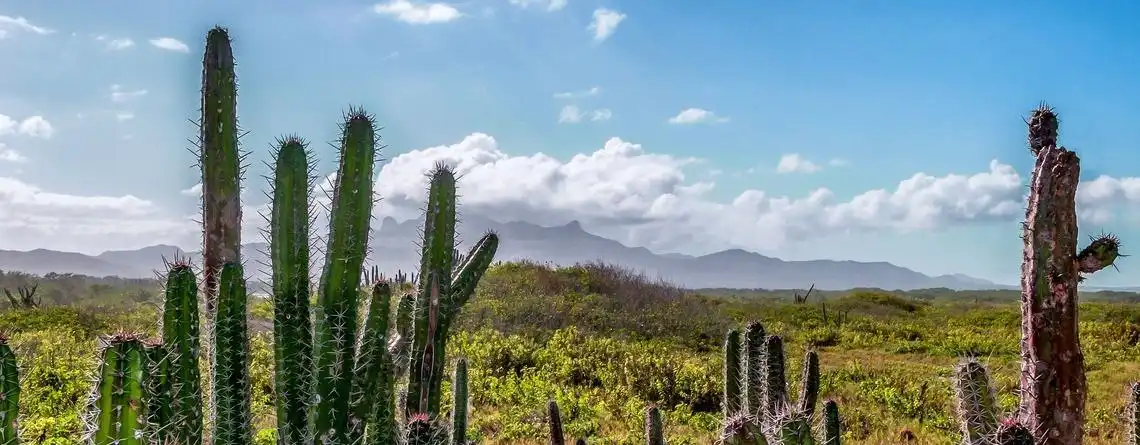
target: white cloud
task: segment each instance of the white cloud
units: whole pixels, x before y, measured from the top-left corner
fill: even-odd
[[[27,162],[27,158],[18,151],[8,147],[4,143],[0,142],[0,162],[21,163]]]
[[[797,153],[783,155],[780,159],[776,168],[777,173],[811,173],[820,170],[820,166],[803,157]]]
[[[129,112],[118,112],[115,116],[116,120],[121,122],[133,119],[135,116],[133,113]]]
[[[554,93],[553,97],[556,99],[571,99],[588,97],[600,95],[601,91],[600,87],[594,86],[586,90]]]
[[[180,191],[180,193],[184,195],[191,196],[200,197],[202,194],[202,183],[198,183],[188,188]]]
[[[373,6],[373,11],[378,14],[390,16],[402,22],[410,24],[423,24],[444,23],[459,19],[462,15],[459,10],[446,3],[413,3],[408,0],[392,0],[386,3],[378,3]]]
[[[177,52],[188,53],[190,48],[184,43],[176,39],[169,37],[161,37],[149,40],[149,43],[153,46],[160,49]]]
[[[112,101],[117,102],[125,102],[148,94],[148,91],[144,89],[126,90],[121,85],[115,84],[111,86],[111,91],[110,96]]]
[[[595,151],[560,159],[545,154],[509,155],[492,136],[476,132],[454,144],[419,149],[397,155],[380,169],[375,183],[376,193],[384,199],[376,206],[375,217],[391,216],[401,220],[419,217],[425,197],[424,173],[440,160],[454,166],[461,178],[462,211],[506,221],[519,220],[550,226],[578,220],[591,231],[627,244],[661,250],[701,253],[733,247],[771,252],[803,240],[850,232],[924,230],[975,223],[1016,221],[1023,216],[1024,178],[1010,166],[993,159],[981,173],[935,176],[919,172],[894,184],[841,198],[824,187],[793,196],[772,195],[761,190],[746,189],[727,201],[710,194],[716,186],[702,160],[648,152],[643,146],[613,137]],[[198,234],[189,216],[159,209],[154,203],[131,196],[85,196],[51,193],[14,178],[0,178],[0,214],[17,216],[0,220],[1,248],[62,248],[70,250],[140,246],[173,239],[192,241]],[[1105,220],[1128,206],[1140,206],[1140,178],[1101,177],[1081,184],[1078,197],[1082,220]],[[265,206],[253,206],[242,211],[249,218],[242,230],[253,235],[261,226],[256,213]],[[185,195],[198,196],[197,186],[182,191]],[[685,171],[699,167],[692,177]]]
[[[32,137],[47,139],[51,137],[54,133],[54,129],[48,120],[39,115],[31,116],[21,121],[18,121],[0,113],[0,135],[17,134]]]
[[[544,5],[547,11],[557,11],[563,9],[567,6],[567,0],[509,0],[510,3],[522,8],[527,8],[533,5],[541,7]]]
[[[135,45],[134,41],[128,38],[124,38],[120,39],[114,39],[107,43],[107,48],[114,50],[121,50],[129,48]]]
[[[593,40],[599,42],[606,40],[615,32],[619,24],[627,18],[626,14],[617,11],[604,8],[598,8],[593,13],[593,20],[587,29],[594,32]]]
[[[0,15],[0,38],[6,37],[7,31],[13,29],[36,34],[43,35],[51,34],[55,32],[54,30],[40,26],[35,25],[22,16],[18,17],[13,17],[4,15]]]
[[[728,122],[729,118],[725,117],[721,117],[710,111],[698,108],[688,108],[683,110],[667,121],[672,124],[685,125],[703,123],[721,123]]]
[[[592,121],[602,121],[609,120],[613,114],[611,109],[600,109],[585,111],[574,105],[564,105],[560,112],[558,120],[559,123],[578,123],[587,118]]]

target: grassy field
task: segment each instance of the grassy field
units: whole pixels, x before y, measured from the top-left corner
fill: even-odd
[[[644,408],[651,403],[664,407],[669,444],[712,443],[718,431],[722,367],[721,345],[725,331],[754,318],[785,339],[791,377],[798,376],[802,354],[810,346],[821,352],[822,396],[839,401],[847,444],[957,444],[950,375],[953,365],[964,355],[980,355],[991,367],[1005,408],[1012,408],[1018,370],[1019,315],[1015,291],[957,292],[936,289],[904,294],[878,290],[814,293],[807,304],[792,304],[791,292],[717,290],[693,293],[652,281],[613,267],[597,265],[551,270],[534,264],[495,265],[481,284],[449,343],[449,357],[469,357],[473,408],[470,434],[483,444],[545,443],[545,400],[558,400],[568,435],[589,437],[590,443],[643,443]],[[89,394],[97,335],[123,329],[156,332],[155,292],[140,281],[117,282],[90,293],[96,283],[65,276],[39,280],[43,292],[54,292],[66,278],[72,287],[58,293],[54,304],[40,309],[1,310],[0,327],[8,331],[23,365],[22,426],[28,444],[74,444],[81,433],[80,409]],[[1122,443],[1127,384],[1140,378],[1140,308],[1134,293],[1085,294],[1080,327],[1090,383],[1088,444]],[[273,444],[271,305],[261,302],[252,305],[254,402],[259,443]],[[15,285],[29,276],[0,275],[0,287]]]

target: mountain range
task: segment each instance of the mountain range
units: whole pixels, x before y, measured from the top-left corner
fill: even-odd
[[[460,228],[460,239],[474,241],[485,231],[494,229],[500,236],[501,242],[496,259],[505,261],[526,259],[560,265],[600,260],[640,271],[652,277],[661,276],[678,285],[689,288],[804,289],[812,285],[821,290],[841,290],[861,287],[904,290],[939,287],[962,290],[999,289],[1011,287],[960,274],[931,276],[885,262],[866,262],[830,260],[788,261],[738,249],[727,250],[701,256],[693,256],[674,253],[658,254],[642,247],[628,247],[616,241],[589,233],[576,221],[562,226],[544,227],[524,222],[502,223],[469,215]],[[28,251],[0,250],[0,269],[42,274],[53,272],[96,276],[153,277],[154,271],[162,269],[164,258],[187,257],[198,261],[200,252],[186,252],[176,246],[157,245],[134,250],[109,251],[96,255],[40,249]],[[419,220],[401,222],[386,217],[373,234],[368,264],[379,266],[381,271],[412,270],[418,267],[419,249],[412,240],[419,239]],[[243,257],[250,280],[265,280],[266,243],[243,244]]]

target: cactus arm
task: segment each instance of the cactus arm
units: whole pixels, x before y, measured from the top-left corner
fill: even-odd
[[[200,445],[202,441],[202,397],[199,362],[200,343],[199,339],[198,288],[194,272],[188,264],[176,263],[170,267],[165,284],[162,331],[162,341],[166,350],[171,408],[171,425],[166,427],[171,438],[184,445]]]
[[[765,330],[762,324],[756,320],[747,324],[745,328],[742,359],[743,373],[742,381],[744,385],[743,392],[743,407],[753,416],[757,418],[763,418],[765,413],[764,394],[764,364]]]
[[[814,414],[816,405],[818,400],[820,385],[820,374],[818,354],[814,350],[809,350],[805,353],[800,385],[800,392],[798,404],[798,410],[804,415],[809,418]]]
[[[214,443],[232,445],[252,444],[251,386],[249,371],[250,360],[247,325],[247,297],[245,279],[241,263],[231,263],[223,264],[219,278],[219,288],[217,294],[217,315],[214,326],[213,337],[215,355],[211,361],[214,400],[213,435]]]
[[[647,445],[665,445],[663,424],[659,408],[655,406],[651,406],[647,409],[646,418],[645,429],[647,441]]]
[[[829,400],[824,403],[823,412],[823,436],[822,445],[841,445],[841,424],[838,406],[834,400]]]
[[[456,361],[455,370],[452,383],[452,392],[453,398],[451,418],[450,439],[450,445],[467,445],[466,435],[468,423],[469,398],[468,389],[468,372],[466,359],[461,358]]]
[[[359,338],[352,383],[350,430],[350,443],[357,443],[362,436],[381,388],[387,387],[392,375],[380,373],[385,370],[381,362],[387,353],[386,347],[391,301],[391,288],[388,282],[377,282],[372,288],[368,311],[365,317],[365,325]]]
[[[493,232],[488,232],[473,246],[467,255],[463,257],[464,261],[461,266],[457,268],[452,284],[452,288],[447,306],[450,310],[446,315],[448,326],[459,311],[469,300],[474,293],[478,283],[494,259],[499,241],[498,235]]]
[[[764,355],[764,391],[765,415],[771,417],[783,415],[789,407],[786,378],[786,361],[781,337],[774,335],[766,337]]]
[[[996,395],[987,371],[983,364],[974,359],[968,359],[959,364],[955,370],[955,406],[962,431],[964,445],[981,445],[988,444],[991,437],[997,429],[998,414],[996,402]]]
[[[375,126],[372,116],[359,109],[352,109],[345,116],[340,143],[340,159],[333,192],[324,268],[320,279],[314,350],[316,365],[317,402],[313,417],[315,444],[346,444],[349,425],[351,389],[361,272],[367,248],[367,241],[373,201],[373,171],[377,153]]]
[[[742,390],[741,333],[738,329],[731,329],[726,335],[724,347],[723,392],[722,402],[723,416],[727,419],[737,414],[742,408]]]
[[[0,445],[19,445],[19,439],[18,422],[20,393],[19,378],[19,372],[15,355],[9,345],[6,337],[0,333]]]
[[[119,368],[121,382],[116,392],[114,403],[114,408],[118,413],[118,430],[116,434],[116,445],[142,445],[147,443],[143,429],[145,424],[145,408],[143,396],[144,356],[143,345],[136,338],[124,343]]]
[[[550,445],[565,445],[565,438],[563,430],[563,426],[559,408],[555,400],[552,399],[548,401],[547,405],[549,432],[549,441]]]
[[[308,421],[308,406],[311,395],[313,342],[311,328],[309,264],[310,210],[310,193],[312,184],[309,174],[310,163],[304,141],[296,137],[286,137],[278,141],[272,186],[272,200],[269,218],[269,248],[273,282],[275,384],[278,437],[282,445],[304,444],[310,441],[312,436]]]

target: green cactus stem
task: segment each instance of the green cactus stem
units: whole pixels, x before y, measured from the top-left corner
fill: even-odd
[[[412,342],[408,366],[409,370],[405,413],[427,413],[437,416],[439,409],[447,339],[451,322],[474,292],[475,286],[492,261],[498,245],[498,237],[494,232],[485,234],[464,258],[461,266],[455,267],[456,178],[454,170],[443,164],[437,164],[432,171],[424,220],[419,287],[412,319]]]
[[[450,445],[467,445],[466,435],[468,424],[469,398],[468,389],[468,372],[466,359],[460,358],[456,362],[452,383],[452,392],[453,396],[452,405],[450,437]]]
[[[215,444],[240,445],[252,443],[251,386],[249,371],[250,358],[247,325],[247,293],[243,269],[240,263],[225,263],[221,270],[217,294],[217,311],[213,334],[214,353],[211,376],[213,384],[213,439]]]
[[[19,434],[18,423],[20,392],[18,367],[15,355],[8,343],[7,336],[0,332],[0,445],[19,445]]]
[[[201,114],[199,124],[199,162],[202,178],[203,270],[207,314],[212,314],[217,284],[217,275],[224,263],[240,261],[240,234],[241,212],[240,193],[241,159],[237,111],[237,85],[231,41],[227,29],[215,27],[207,33],[202,65]]]
[[[155,443],[162,444],[173,441],[170,428],[173,424],[173,404],[170,380],[170,355],[167,348],[160,339],[151,339],[144,342],[144,377],[143,386],[146,405],[146,431]]]
[[[744,367],[742,380],[744,384],[743,393],[743,406],[753,417],[763,418],[765,414],[764,390],[765,386],[764,361],[766,332],[762,324],[758,321],[752,321],[745,326],[742,362]]]
[[[722,445],[767,445],[767,441],[760,426],[758,419],[745,412],[741,411],[725,418],[720,437],[718,443]]]
[[[559,408],[555,400],[552,399],[547,402],[548,423],[550,430],[549,435],[550,445],[565,445],[565,439],[562,421]]]
[[[723,413],[724,418],[730,418],[740,411],[742,407],[742,392],[741,331],[733,329],[726,334],[724,346],[723,393],[722,401]]]
[[[362,268],[366,252],[373,201],[373,173],[377,152],[377,137],[373,118],[361,109],[352,108],[345,116],[340,142],[339,165],[333,190],[324,267],[320,280],[317,313],[315,318],[316,404],[313,421],[316,445],[348,443],[351,397],[358,301]]]
[[[994,443],[998,445],[1035,445],[1037,442],[1028,428],[1023,424],[1014,420],[1008,420],[1000,423],[997,428]]]
[[[996,400],[996,394],[985,366],[973,358],[964,361],[956,367],[954,376],[955,384],[955,406],[963,437],[963,443],[969,445],[979,445],[988,443],[997,428],[998,414]]]
[[[424,413],[418,413],[410,416],[406,429],[406,438],[404,443],[407,445],[438,445],[444,441],[442,428],[437,425],[436,421]]]
[[[168,269],[164,291],[164,301],[162,317],[162,342],[167,354],[167,389],[169,393],[171,416],[170,425],[165,427],[169,438],[183,445],[200,445],[202,441],[203,426],[202,393],[199,363],[200,344],[199,336],[198,287],[195,275],[189,263],[177,262]]]
[[[143,445],[147,443],[143,380],[145,371],[144,348],[139,335],[130,333],[118,333],[109,337],[101,337],[102,348],[99,370],[87,414],[89,424],[85,442],[94,445]]]
[[[664,429],[660,411],[658,407],[654,406],[650,406],[647,410],[645,428],[647,440],[647,445],[664,445]]]
[[[800,393],[798,403],[798,407],[799,411],[809,418],[814,414],[819,395],[820,383],[820,377],[819,360],[817,352],[813,350],[808,350],[805,353],[800,384]]]
[[[1128,433],[1127,440],[1129,445],[1140,445],[1140,382],[1133,382],[1130,387],[1130,394],[1127,411],[1128,415]]]
[[[278,140],[272,184],[272,200],[269,218],[268,241],[273,280],[275,385],[278,439],[281,445],[305,444],[312,438],[308,417],[309,400],[311,396],[313,343],[311,328],[310,297],[310,201],[312,185],[306,142],[298,137],[290,136]]]
[[[765,417],[773,417],[781,415],[790,408],[788,400],[786,376],[786,362],[784,354],[783,343],[781,337],[774,335],[766,337],[763,362]]]
[[[390,388],[394,387],[394,381],[391,372],[390,360],[386,346],[391,304],[391,287],[387,281],[378,281],[372,287],[368,309],[364,318],[365,324],[357,341],[357,353],[354,364],[355,368],[352,374],[351,416],[349,422],[349,435],[351,443],[357,443],[362,436],[380,397],[391,399]]]
[[[824,403],[823,412],[823,438],[822,445],[841,445],[841,423],[838,406],[834,400],[829,400]]]

